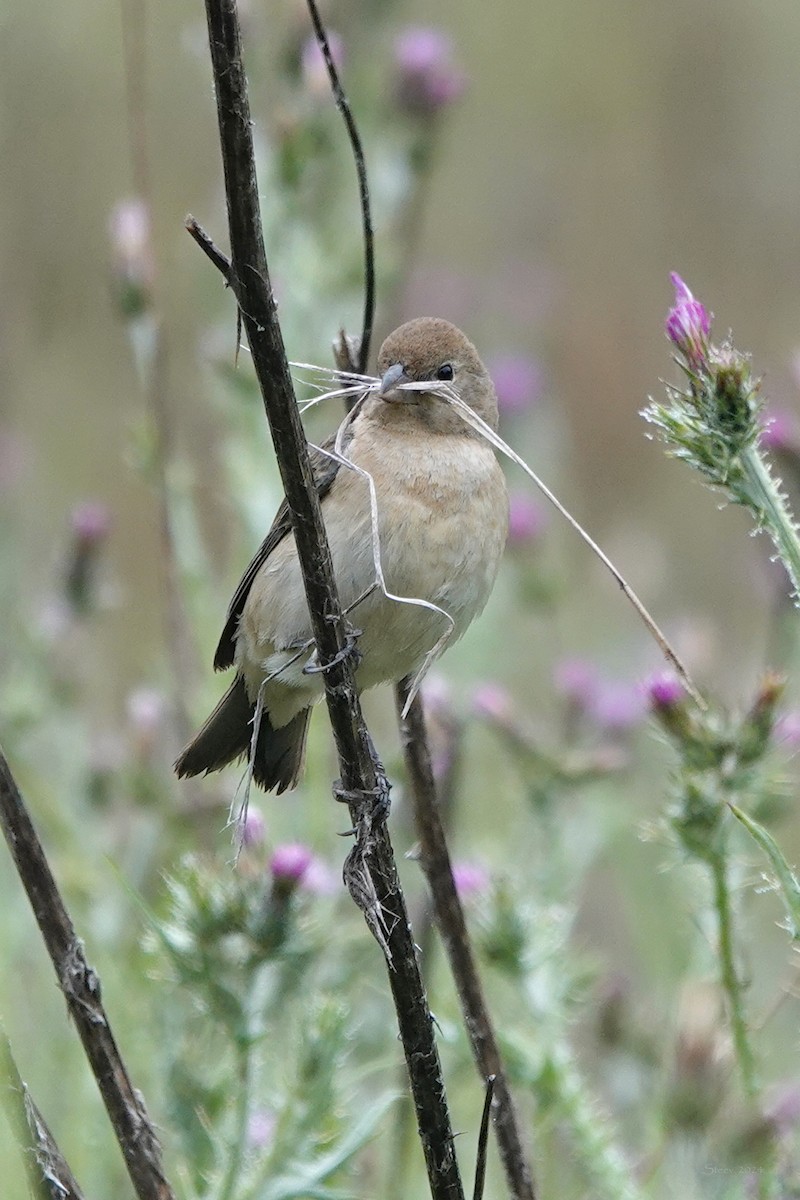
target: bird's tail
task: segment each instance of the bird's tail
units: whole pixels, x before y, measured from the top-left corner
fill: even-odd
[[[193,776],[218,770],[250,752],[255,705],[248,699],[243,678],[239,676],[222,698],[191,743],[184,749],[175,764],[175,770],[179,777]],[[262,711],[253,764],[253,778],[264,790],[282,792],[296,785],[303,767],[310,709],[304,709],[284,727],[274,729],[266,711]]]

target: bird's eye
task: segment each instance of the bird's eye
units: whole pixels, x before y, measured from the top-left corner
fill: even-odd
[[[437,369],[437,377],[439,380],[448,381],[453,379],[454,375],[454,371],[453,366],[449,363],[444,363]]]

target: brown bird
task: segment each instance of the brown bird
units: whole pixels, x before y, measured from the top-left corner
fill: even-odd
[[[507,533],[508,501],[504,477],[491,447],[440,394],[449,388],[494,430],[497,426],[497,403],[493,384],[473,345],[457,328],[442,319],[422,318],[405,323],[386,338],[377,357],[380,382],[357,406],[341,440],[340,451],[361,473],[315,449],[311,456],[342,606],[359,630],[356,680],[360,691],[416,674],[449,626],[449,644],[458,639],[485,606],[496,576]],[[285,501],[234,594],[213,664],[218,671],[235,665],[237,678],[174,766],[180,777],[217,770],[250,751],[259,693],[263,704],[252,759],[253,778],[265,789],[281,792],[295,785],[301,772],[311,708],[324,693],[320,674],[303,671],[315,662],[313,636],[288,509]],[[377,583],[369,484],[366,473],[374,480],[381,565],[387,591],[394,596],[420,599],[446,612],[389,598]],[[403,384],[430,382],[430,389],[403,389]],[[321,449],[334,450],[334,436]]]

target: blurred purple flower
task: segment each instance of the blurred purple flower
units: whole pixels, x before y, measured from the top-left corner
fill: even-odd
[[[301,879],[301,885],[303,890],[317,896],[330,896],[335,895],[340,891],[342,884],[341,877],[322,859],[313,855],[311,860]]]
[[[703,369],[707,364],[708,347],[711,324],[709,313],[701,303],[697,301],[681,277],[673,272],[670,277],[675,293],[675,304],[669,311],[665,324],[666,334],[686,360],[691,369],[695,371]]]
[[[786,712],[779,716],[775,723],[774,730],[775,738],[794,749],[800,747],[800,710],[794,709]]]
[[[113,273],[121,309],[125,316],[138,316],[149,306],[155,275],[155,265],[152,252],[150,211],[146,202],[142,198],[134,197],[118,203],[112,211],[109,220],[109,236],[111,244]]]
[[[143,686],[135,689],[129,693],[126,703],[127,716],[137,754],[142,757],[147,757],[152,751],[162,731],[167,711],[167,703],[164,694],[155,688]]]
[[[434,779],[437,784],[444,782],[452,769],[454,762],[454,754],[450,746],[437,750],[432,748],[431,755],[431,769]]]
[[[611,733],[623,733],[640,722],[646,711],[645,699],[641,690],[633,684],[620,680],[600,680],[591,699],[588,707],[591,716],[600,727]]]
[[[776,1128],[778,1132],[785,1135],[790,1133],[800,1125],[800,1087],[796,1080],[787,1080],[781,1083],[774,1085],[765,1108],[765,1114],[769,1122]]]
[[[511,548],[521,548],[528,547],[539,539],[547,524],[547,514],[541,506],[525,493],[511,493],[509,500],[509,516],[508,543]]]
[[[671,708],[685,699],[686,693],[684,688],[677,676],[668,672],[663,672],[654,676],[644,684],[644,691],[651,705],[656,708]]]
[[[94,576],[98,551],[107,537],[111,526],[109,511],[105,505],[97,502],[86,502],[76,506],[72,511],[70,521],[72,532],[72,543],[69,550],[64,583],[65,598],[74,613],[87,613],[95,604]]]
[[[489,871],[478,863],[464,861],[454,863],[452,869],[453,878],[459,897],[463,900],[471,896],[478,895],[487,891],[491,882],[491,877]]]
[[[440,674],[434,672],[427,676],[421,687],[421,694],[426,714],[435,715],[439,713],[449,714],[452,706],[452,690],[447,680]]]
[[[76,505],[71,512],[70,521],[73,532],[76,538],[81,544],[94,546],[103,541],[107,537],[111,527],[111,520],[107,506],[100,502],[88,501]]]
[[[543,390],[543,375],[540,367],[534,359],[520,354],[507,354],[497,356],[489,360],[488,368],[495,386],[501,416],[512,416],[527,412],[538,402]]]
[[[301,882],[312,864],[314,856],[310,848],[303,843],[285,843],[275,847],[268,867],[275,881],[295,885]]]
[[[764,449],[775,452],[788,451],[797,451],[800,444],[797,419],[794,414],[787,409],[770,407],[762,418],[762,430],[760,438],[760,444]]]
[[[399,107],[413,115],[426,116],[434,115],[460,98],[467,86],[466,76],[454,61],[452,40],[443,31],[428,27],[410,27],[397,36],[394,46],[395,76],[395,93]]]
[[[471,707],[473,712],[477,717],[500,723],[505,723],[511,718],[513,711],[513,703],[510,694],[501,684],[487,682],[476,687],[472,693]]]
[[[262,812],[252,804],[248,804],[243,827],[241,833],[243,847],[254,848],[262,845],[266,835],[266,824]]]
[[[252,1148],[260,1150],[268,1148],[273,1139],[277,1123],[277,1119],[274,1113],[268,1109],[257,1109],[249,1117],[247,1128],[247,1141]]]
[[[598,686],[598,673],[594,664],[584,658],[572,657],[560,661],[554,666],[553,677],[555,688],[569,703],[579,709],[587,709],[593,700]]]
[[[312,97],[317,100],[332,97],[330,79],[324,57],[316,37],[312,36],[306,40],[301,50],[300,63],[301,75],[305,88]],[[344,44],[342,39],[334,30],[326,30],[331,56],[336,67],[340,70],[345,60]]]

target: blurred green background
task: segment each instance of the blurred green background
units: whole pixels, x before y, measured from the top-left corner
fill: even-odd
[[[371,145],[381,114],[362,114],[368,165],[376,167],[380,331],[414,314],[443,315],[468,331],[488,362],[516,353],[535,360],[544,383],[527,413],[509,419],[502,430],[616,562],[675,642],[699,682],[732,703],[747,701],[764,666],[792,667],[790,641],[769,639],[780,584],[743,514],[727,509],[647,436],[639,411],[673,369],[663,329],[675,269],[753,357],[771,403],[796,410],[800,383],[800,73],[800,8],[790,0],[757,5],[740,0],[494,2],[443,0],[433,11],[423,3],[329,3],[325,14],[343,39],[354,101],[390,107],[391,42],[408,22],[433,22],[450,32],[470,87],[441,123],[406,278],[389,288],[405,272],[381,205],[392,192],[391,158]],[[0,476],[5,724],[36,709],[20,648],[43,627],[54,677],[69,676],[69,703],[79,715],[54,742],[28,734],[6,747],[53,846],[68,892],[88,923],[108,993],[135,1050],[138,1012],[127,1012],[112,953],[117,936],[135,942],[138,911],[126,888],[155,889],[163,828],[151,814],[85,830],[86,804],[68,809],[70,738],[112,762],[130,715],[130,694],[141,687],[170,690],[164,614],[164,567],[156,496],[140,467],[146,405],[117,303],[108,230],[111,211],[135,191],[135,141],[145,137],[157,272],[155,295],[164,337],[164,385],[179,489],[196,503],[209,572],[207,600],[195,628],[203,669],[187,707],[196,719],[216,692],[209,665],[225,603],[255,543],[229,493],[225,406],[235,403],[215,364],[234,348],[232,301],[182,227],[189,210],[226,246],[220,162],[202,5],[189,3],[55,6],[32,0],[0,10],[0,265]],[[559,655],[587,655],[630,682],[659,667],[659,657],[610,578],[553,515],[532,568],[510,558],[486,615],[441,668],[463,694],[486,678],[497,678],[545,730],[557,724],[550,672]],[[667,772],[643,774],[636,753],[626,807],[608,795],[608,848],[585,882],[585,935],[605,961],[637,975],[657,1012],[671,1008],[673,981],[686,966],[682,902],[649,915],[636,897],[675,898],[659,873],[661,851],[639,841],[639,823],[662,805]],[[47,970],[26,913],[5,922],[4,1014],[26,1074],[62,1113],[94,1104],[91,1081],[84,1080],[55,989],[38,997]],[[101,564],[102,603],[90,626],[65,648],[53,634],[51,605],[69,552],[71,510],[87,499],[107,505],[112,526]],[[472,726],[465,846],[505,862],[517,833],[511,767],[497,766],[496,743]],[[243,5],[255,122],[260,137],[285,101],[275,77],[292,30],[303,28],[303,5]],[[353,293],[305,327],[283,245],[268,246],[291,357],[326,363],[341,322],[356,329],[359,309]],[[286,837],[314,836],[336,860],[331,834],[342,820],[321,805],[328,774],[321,765],[297,801],[264,810]],[[768,981],[784,969],[786,947],[771,909],[761,920],[753,961]],[[229,852],[217,809],[207,823],[184,827],[174,845],[198,844],[224,860]],[[332,182],[358,236],[355,189],[343,134],[341,174]],[[397,755],[389,698],[369,703],[387,759]],[[7,861],[0,872],[5,909],[22,909]],[[543,602],[531,580],[539,564],[557,599]],[[144,125],[130,121],[130,87],[142,89]],[[171,728],[159,748],[162,776],[177,747]],[[278,498],[263,425],[265,491]],[[57,1052],[36,1037],[48,1025],[65,1034]],[[130,60],[145,65],[126,90],[125,28]],[[773,1060],[796,1043],[788,1017]],[[790,822],[781,832],[790,859],[799,834]],[[146,1086],[149,1063],[143,1046],[137,1066]],[[316,717],[316,746],[326,745],[322,715]],[[36,984],[36,1010],[25,1012],[25,997]],[[330,428],[336,417],[316,416],[314,430]],[[91,1138],[107,1139],[99,1120]],[[530,486],[510,469],[515,488]]]

